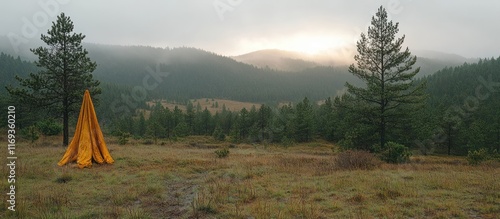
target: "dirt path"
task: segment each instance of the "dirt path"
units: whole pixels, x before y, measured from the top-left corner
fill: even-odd
[[[188,178],[176,177],[172,179],[167,179],[165,182],[166,190],[165,194],[165,198],[161,206],[156,206],[155,209],[151,209],[153,214],[151,216],[154,218],[193,218],[193,206],[192,204],[197,195],[200,181],[204,175],[202,174],[197,174]]]
[[[168,218],[188,218],[190,215],[190,211],[192,211],[192,203],[195,198],[197,193],[198,185],[194,184],[192,180],[187,181],[179,181],[175,182],[175,181],[166,182],[167,186],[167,191],[166,198],[169,205],[165,210],[165,215],[163,216],[168,216]]]

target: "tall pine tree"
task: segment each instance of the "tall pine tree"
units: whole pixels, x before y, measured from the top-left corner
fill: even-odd
[[[398,24],[388,20],[386,10],[381,6],[376,14],[372,19],[367,35],[361,33],[361,38],[357,43],[357,48],[358,54],[354,56],[357,65],[352,64],[349,68],[349,72],[353,74],[365,82],[366,86],[362,87],[357,87],[349,83],[346,83],[349,95],[353,95],[359,104],[353,106],[360,106],[353,110],[365,118],[368,123],[374,127],[379,137],[379,143],[382,149],[388,140],[387,137],[390,133],[392,128],[397,128],[396,123],[406,119],[413,110],[416,103],[422,103],[424,98],[423,90],[425,86],[423,83],[419,84],[414,83],[414,77],[418,73],[420,68],[413,69],[413,66],[416,62],[416,56],[412,56],[408,48],[401,51],[405,36],[396,39],[396,35],[399,31]]]
[[[88,52],[82,47],[81,43],[85,35],[73,32],[73,22],[63,12],[57,17],[57,21],[52,23],[52,27],[48,30],[47,35],[41,35],[41,40],[46,43],[48,47],[41,47],[30,50],[39,58],[35,63],[40,69],[38,73],[31,73],[29,78],[24,78],[16,77],[21,86],[16,88],[8,87],[7,90],[13,97],[18,98],[22,101],[44,109],[49,108],[57,115],[63,117],[63,146],[68,145],[68,123],[70,113],[76,111],[81,102],[84,91],[88,89],[94,97],[100,93],[99,85],[99,81],[94,80],[91,73],[96,69],[96,63],[91,61],[88,57]]]

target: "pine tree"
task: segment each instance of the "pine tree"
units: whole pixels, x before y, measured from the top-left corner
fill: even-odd
[[[201,113],[201,134],[206,135],[211,135],[213,132],[212,117],[210,112],[205,106],[205,108]]]
[[[312,129],[313,125],[312,118],[312,106],[307,97],[303,99],[303,101],[298,103],[296,107],[295,115],[294,119],[295,133],[295,138],[297,142],[307,142],[311,140],[312,140]]]
[[[361,33],[361,38],[357,43],[357,48],[358,54],[354,56],[357,65],[352,64],[349,68],[349,72],[353,74],[366,83],[365,87],[357,87],[347,82],[346,84],[349,94],[355,97],[359,104],[364,104],[353,110],[366,119],[367,123],[374,125],[379,137],[380,148],[384,148],[389,133],[396,122],[402,122],[412,110],[415,110],[415,105],[422,102],[424,98],[423,91],[425,84],[423,83],[418,84],[414,83],[414,77],[418,73],[420,68],[412,69],[416,61],[416,56],[412,56],[408,48],[401,51],[405,36],[396,39],[396,35],[399,31],[398,27],[399,23],[393,24],[393,22],[388,20],[386,10],[381,6],[376,14],[372,19],[367,35]]]
[[[137,136],[144,137],[144,135],[146,132],[146,121],[143,113],[140,113],[138,123],[137,121],[136,131],[135,133]]]
[[[319,108],[316,112],[315,117],[314,115],[315,121],[315,126],[316,124],[315,130],[320,136],[329,141],[333,141],[333,140],[335,136],[335,130],[334,126],[336,125],[335,116],[335,112],[333,106],[333,102],[329,96],[325,101]]]
[[[185,121],[188,127],[188,135],[193,134],[195,126],[195,121],[196,115],[195,113],[193,103],[192,105],[191,101],[188,101],[188,103],[186,107],[186,110]]]
[[[85,35],[73,32],[74,26],[70,18],[63,13],[57,17],[57,21],[52,23],[52,27],[48,30],[47,35],[41,35],[41,40],[46,43],[48,47],[41,47],[30,50],[39,58],[35,63],[40,69],[38,73],[31,73],[29,78],[24,78],[16,77],[21,86],[17,88],[9,87],[7,89],[12,96],[19,99],[23,102],[31,104],[43,109],[49,108],[58,115],[62,115],[63,119],[63,146],[68,145],[68,123],[70,113],[75,112],[81,102],[84,91],[88,88],[94,98],[101,92],[98,86],[100,81],[94,80],[91,73],[96,69],[96,63],[91,61],[88,57],[88,52],[82,47],[81,43]]]

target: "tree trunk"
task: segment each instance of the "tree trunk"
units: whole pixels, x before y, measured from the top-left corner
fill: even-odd
[[[67,146],[68,145],[69,133],[68,127],[69,125],[69,105],[68,98],[66,95],[63,99],[63,137],[63,146]]]
[[[68,115],[69,113],[67,109],[65,109],[65,111],[63,113],[63,146],[67,146],[68,144],[69,133],[68,128],[68,121],[69,117]]]
[[[448,125],[448,149],[447,154],[450,155],[451,155],[452,138],[452,127],[450,122]]]
[[[383,151],[385,148],[385,121],[383,120],[385,120],[382,116],[382,119],[380,129],[380,146]]]
[[[500,117],[497,121],[497,153],[500,153]]]

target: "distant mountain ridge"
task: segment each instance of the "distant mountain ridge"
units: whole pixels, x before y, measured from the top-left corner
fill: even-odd
[[[305,55],[297,52],[287,51],[275,49],[270,49],[268,50],[261,50],[237,56],[230,57],[235,60],[243,63],[250,64],[257,67],[274,69],[284,71],[301,71],[310,68],[316,67],[322,64],[306,59]]]
[[[317,56],[280,50],[263,50],[235,57],[228,57],[199,49],[186,47],[174,48],[161,48],[145,46],[124,46],[84,43],[84,47],[89,51],[90,58],[98,64],[94,77],[106,83],[144,90],[145,77],[148,83],[154,82],[148,72],[157,71],[168,74],[158,80],[158,86],[145,92],[148,98],[162,98],[180,100],[203,98],[216,98],[255,102],[297,101],[306,96],[313,100],[323,100],[328,97],[334,96],[343,91],[345,82],[359,83],[359,80],[347,71],[347,66],[341,63],[336,67],[334,60],[323,60],[313,61]],[[423,51],[423,55],[433,55],[434,59],[421,57],[418,50],[414,53],[419,57],[416,66],[422,67],[419,76],[429,75],[447,66],[457,66],[470,59],[451,54]],[[13,52],[12,47],[6,37],[0,37],[0,51],[15,57],[19,56],[24,60],[32,60],[36,59],[27,48],[17,54]],[[36,42],[31,42],[23,47],[36,47]],[[9,79],[1,82],[12,82],[12,73],[9,73]],[[131,95],[131,91],[125,95]]]
[[[89,57],[98,64],[93,76],[104,83],[129,87],[130,90],[117,97],[131,98],[139,91],[148,98],[163,99],[182,101],[200,98],[217,98],[260,103],[284,101],[297,101],[306,96],[314,100],[320,100],[335,95],[343,88],[346,81],[354,82],[358,80],[352,75],[347,73],[346,68],[339,68],[319,66],[296,72],[285,72],[262,68],[239,62],[227,57],[199,49],[186,47],[176,48],[160,48],[141,46],[122,46],[104,45],[85,43],[84,47],[89,51]],[[151,72],[161,74],[156,81]],[[19,75],[27,76],[27,71]],[[153,84],[158,86],[148,86]]]
[[[355,62],[352,60],[346,64],[345,60],[336,62],[334,58],[328,58],[326,54],[322,54],[310,55],[297,52],[274,49],[268,50],[260,50],[236,56],[230,57],[238,61],[262,68],[269,68],[284,71],[301,71],[311,67],[324,66],[345,66]],[[417,62],[415,67],[421,67],[420,77],[432,74],[443,68],[448,67],[460,66],[466,62],[471,63],[479,61],[475,58],[466,58],[459,55],[427,50],[416,50],[411,53],[417,56]]]

